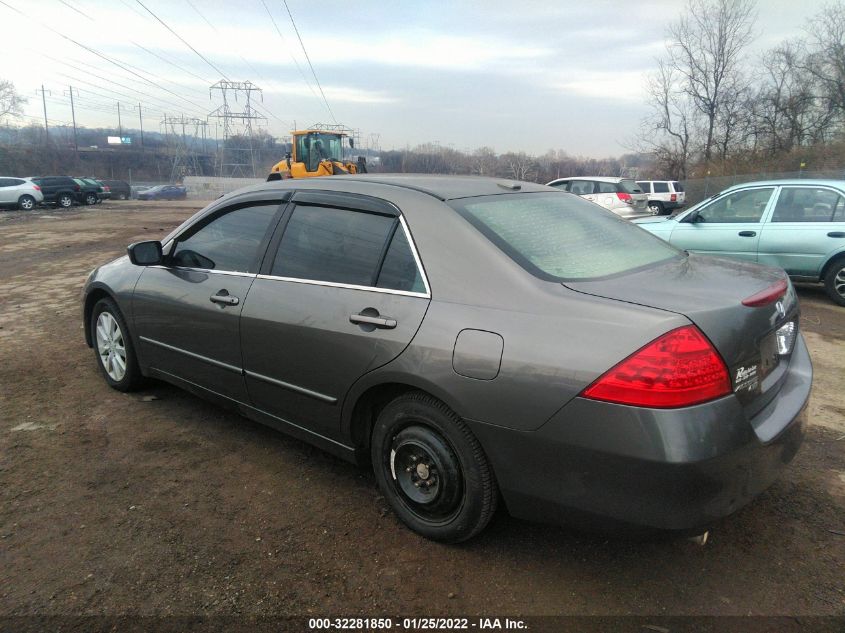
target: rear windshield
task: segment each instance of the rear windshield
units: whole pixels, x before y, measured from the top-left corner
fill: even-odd
[[[678,192],[684,192],[684,188],[682,183],[675,181],[672,182],[675,191]]]
[[[620,185],[621,191],[631,194],[638,194],[643,192],[638,183],[632,180],[621,180]]]
[[[566,193],[516,194],[472,198],[454,203],[455,209],[510,257],[534,275],[544,279],[559,281],[594,279],[618,274],[682,256],[681,252],[659,238],[590,202]]]

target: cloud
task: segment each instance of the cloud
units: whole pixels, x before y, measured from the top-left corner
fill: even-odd
[[[577,77],[551,82],[548,86],[557,91],[583,97],[600,98],[613,102],[643,103],[644,93],[643,89],[646,84],[647,70],[635,71],[601,71],[585,69],[577,73],[572,73]]]

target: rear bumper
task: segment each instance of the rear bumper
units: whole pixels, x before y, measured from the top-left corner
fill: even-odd
[[[765,409],[749,420],[733,396],[678,411],[635,408],[575,398],[536,432],[521,432],[469,421],[490,459],[509,512],[517,517],[546,522],[576,524],[586,527],[640,526],[671,530],[700,530],[742,507],[767,488],[796,454],[803,437],[804,414],[812,383],[812,366],[803,338],[799,337],[781,391]]]

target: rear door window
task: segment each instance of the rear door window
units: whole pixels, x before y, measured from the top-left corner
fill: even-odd
[[[609,212],[597,211],[594,204],[578,198],[551,193],[547,194],[520,194],[474,198],[467,202],[455,202],[454,206],[458,212],[512,259],[538,278],[559,281],[593,279],[622,273],[683,256],[681,252],[662,240]]]
[[[591,181],[579,180],[575,180],[570,182],[570,186],[568,190],[572,193],[579,195],[588,195],[594,193],[594,183]]]
[[[412,292],[424,293],[426,289],[420,271],[403,227],[399,225],[396,229],[390,245],[385,255],[382,267],[377,280],[377,287]]]
[[[647,181],[638,181],[637,183],[644,193],[651,193],[651,183]]]
[[[396,218],[370,213],[319,206],[303,205],[295,208],[284,230],[271,271],[274,276],[361,286],[374,286],[377,281],[377,273],[387,242],[395,227]]]
[[[174,266],[209,270],[246,273],[256,271],[260,255],[259,248],[265,238],[271,223],[279,207],[279,202],[267,202],[238,207],[225,212],[195,231],[189,230],[187,236],[178,238],[175,248],[170,258],[170,264]]]
[[[830,222],[837,211],[843,207],[843,196],[829,189],[805,187],[783,187],[780,193],[772,217],[772,223],[793,222]]]
[[[654,182],[653,185],[654,189],[654,193],[669,193],[669,184],[666,182]]]
[[[616,183],[612,183],[600,181],[596,183],[598,188],[597,189],[597,193],[616,193],[618,189],[618,185]]]

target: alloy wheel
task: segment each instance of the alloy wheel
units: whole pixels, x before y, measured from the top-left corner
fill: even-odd
[[[833,286],[837,294],[845,298],[845,266],[838,271],[838,272],[834,278]]]
[[[104,369],[110,378],[116,382],[120,382],[125,377],[127,366],[127,354],[123,334],[117,321],[110,312],[104,311],[98,316],[96,328],[96,341],[98,353]]]
[[[26,196],[19,202],[21,210],[32,210],[35,206],[35,202],[33,198]]]

